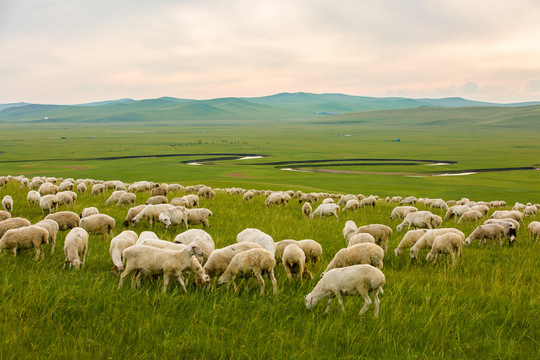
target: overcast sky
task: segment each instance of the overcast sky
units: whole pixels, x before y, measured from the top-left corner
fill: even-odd
[[[260,96],[283,92],[343,93],[368,96],[441,97],[459,96],[471,99],[504,102],[540,100],[540,0],[530,0],[222,0],[0,0],[0,103],[24,101],[30,102],[69,104],[128,97],[139,99],[166,96],[199,99],[235,96]]]

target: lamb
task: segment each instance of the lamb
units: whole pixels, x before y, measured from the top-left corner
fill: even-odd
[[[453,233],[445,233],[447,234],[440,235],[435,238],[430,251],[427,256],[425,260],[436,262],[438,258],[439,254],[446,254],[448,264],[449,260],[449,255],[452,259],[452,265],[455,265],[456,257],[455,253],[457,253],[457,257],[461,260],[462,256],[462,247],[464,242],[460,235]]]
[[[385,252],[387,251],[388,247],[388,239],[393,233],[391,228],[385,225],[381,224],[369,224],[371,225],[366,225],[359,228],[355,231],[355,234],[365,233],[369,233],[375,238],[376,244],[382,247]]]
[[[130,208],[127,213],[126,217],[123,223],[123,226],[126,227],[133,223],[133,219],[147,206],[143,204],[138,206]],[[159,219],[159,214],[158,217]]]
[[[155,205],[164,204],[168,204],[168,200],[165,196],[159,195],[157,196],[153,196],[149,198],[146,202],[146,205]]]
[[[499,219],[510,218],[515,220],[523,224],[523,214],[520,212],[516,210],[512,210],[508,211],[496,211],[492,214],[490,218],[495,219]]]
[[[113,191],[109,198],[105,201],[105,205],[107,205],[112,202],[116,204],[122,195],[126,194],[127,192],[123,190],[119,190],[117,191]]]
[[[277,264],[274,258],[274,254],[264,249],[259,249],[255,248],[241,252],[235,255],[227,267],[225,271],[220,277],[218,281],[220,285],[227,283],[232,282],[235,292],[237,288],[235,281],[236,277],[246,277],[255,276],[261,287],[261,295],[264,295],[264,287],[265,283],[263,279],[262,275],[266,273],[271,281],[274,295],[277,291],[277,282],[274,275],[274,266]]]
[[[291,244],[284,248],[282,259],[282,262],[286,272],[289,279],[292,279],[293,275],[293,272],[298,272],[300,280],[303,280],[303,276],[304,272],[312,279],[313,277],[306,264],[306,256],[304,252],[297,244]]]
[[[7,220],[5,219],[9,219],[11,218],[11,214],[10,213],[6,211],[1,211],[0,209],[0,221]]]
[[[204,270],[207,275],[212,278],[219,276],[224,272],[234,256],[238,253],[256,248],[261,248],[260,244],[248,242],[243,242],[241,243],[233,244],[225,247],[221,249],[217,249],[213,251],[209,256],[204,266]]]
[[[380,270],[370,265],[361,264],[330,270],[317,284],[313,290],[305,298],[305,305],[310,310],[314,308],[321,299],[330,297],[325,313],[328,313],[334,297],[337,297],[338,301],[343,312],[345,311],[341,295],[361,295],[365,302],[359,314],[362,315],[367,311],[372,302],[368,295],[372,292],[374,305],[374,317],[378,317],[380,300],[378,294],[383,292],[383,286],[385,283],[385,276]]]
[[[77,185],[77,190],[80,194],[84,194],[86,192],[87,188],[86,184],[83,182],[82,182]]]
[[[203,230],[197,229],[191,229],[177,235],[173,241],[175,243],[186,245],[193,243],[198,245],[201,250],[202,254],[201,258],[198,258],[201,264],[204,265],[208,259],[211,253],[215,250],[215,246],[214,242],[212,238],[208,233]]]
[[[38,192],[34,190],[30,190],[27,195],[27,201],[30,205],[35,204],[39,205],[41,197],[41,196]]]
[[[204,208],[200,208],[198,209],[186,209],[188,218],[187,217],[188,224],[195,225],[199,224],[203,224],[203,228],[204,227],[210,228],[209,219],[209,217],[213,215],[213,213],[208,209]]]
[[[182,276],[182,271],[189,267],[193,255],[203,255],[196,244],[191,244],[181,250],[172,250],[143,245],[137,245],[129,247],[123,251],[125,268],[120,277],[118,289],[121,288],[124,280],[128,275],[132,274],[132,287],[134,287],[136,279],[138,287],[140,284],[140,275],[163,275],[164,280],[163,287],[163,292],[165,293],[172,276],[177,279],[185,293],[187,292]]]
[[[56,213],[50,214],[45,217],[45,219],[49,219],[54,221],[58,223],[59,227],[59,231],[63,231],[71,229],[80,226],[80,217],[76,213],[69,211],[62,211]]]
[[[237,236],[237,242],[240,243],[245,242],[249,242],[258,243],[264,249],[268,250],[274,257],[276,250],[276,246],[272,237],[265,233],[260,230],[252,228],[246,228],[240,232]]]
[[[392,210],[390,218],[392,219],[390,220],[399,219],[403,219],[409,213],[413,212],[417,212],[418,210],[416,207],[412,206],[398,206]]]
[[[479,240],[482,244],[485,239],[490,239],[497,240],[502,247],[502,238],[504,235],[504,228],[499,224],[485,224],[477,227],[465,240],[465,244],[471,244],[475,240]]]
[[[312,211],[313,211],[311,206],[310,203],[307,202],[303,204],[302,208],[302,212],[304,215],[304,217],[310,217],[311,213],[312,215]]]
[[[409,230],[411,226],[415,228],[426,228],[430,229],[437,228],[442,222],[442,218],[437,215],[435,215],[429,211],[418,211],[407,214],[402,223],[396,227],[396,231],[401,231],[406,225]]]
[[[42,244],[47,244],[49,235],[46,230],[38,226],[34,226],[30,225],[17,228],[13,228],[6,231],[2,235],[0,239],[0,249],[11,249],[16,257],[18,249],[19,250],[35,248],[36,252],[35,259],[44,258],[44,252],[42,248]]]
[[[344,267],[359,264],[370,264],[382,270],[383,265],[384,251],[380,246],[370,243],[360,243],[362,244],[357,244],[350,247],[344,248],[338,251],[323,273],[320,274],[322,278],[326,273],[332,269]]]
[[[340,208],[338,204],[334,204],[331,203],[327,204],[323,204],[319,205],[316,209],[310,216],[310,218],[314,218],[317,214],[320,218],[323,216],[333,216],[335,217],[337,221],[339,221],[338,214],[337,214],[340,210]]]
[[[470,222],[474,221],[478,223],[481,218],[482,220],[483,216],[484,215],[480,212],[476,210],[470,210],[462,214],[461,216],[456,223],[460,224],[464,222]]]
[[[419,252],[424,248],[431,249],[434,240],[437,236],[445,234],[451,232],[453,232],[459,235],[465,240],[465,236],[463,232],[457,229],[451,228],[443,228],[441,229],[437,229],[427,230],[425,234],[410,248],[410,256],[413,260],[418,256]]]
[[[366,198],[361,200],[359,206],[361,208],[365,208],[366,206],[370,206],[375,207],[377,203],[377,198],[372,196],[370,196]]]
[[[126,230],[121,233],[112,239],[110,245],[109,251],[114,265],[110,272],[117,271],[124,271],[123,260],[123,251],[127,248],[134,245],[138,241],[138,236],[135,232],[130,230]]]
[[[159,221],[159,214],[163,211],[169,208],[173,208],[173,206],[169,204],[161,204],[157,205],[146,205],[136,216],[132,218],[132,224],[136,224],[143,219],[145,218],[152,227],[154,221]]]
[[[136,199],[136,195],[134,193],[130,193],[126,192],[125,194],[121,195],[117,202],[116,201],[116,206],[122,206],[126,205],[135,206]]]
[[[32,225],[31,224],[27,219],[19,217],[15,217],[17,218],[9,218],[0,222],[0,239],[8,230],[28,226]]]
[[[174,225],[184,224],[187,230],[188,226],[188,209],[182,206],[176,206],[172,208],[168,208],[164,210],[160,213],[158,218],[160,222],[164,224],[167,229],[171,226]]]
[[[350,239],[347,246],[349,247],[357,244],[364,243],[370,243],[374,244],[376,243],[375,239],[371,234],[367,233],[361,233],[359,234],[353,235]]]
[[[395,256],[399,256],[403,249],[408,249],[412,247],[412,246],[428,231],[424,229],[419,229],[417,230],[411,230],[407,232],[398,245],[394,252]]]
[[[41,208],[43,213],[47,210],[49,214],[53,212],[58,210],[58,208],[59,200],[57,196],[52,194],[48,194],[41,197],[39,204]]]
[[[357,200],[353,199],[348,201],[347,202],[345,206],[342,211],[346,211],[349,210],[353,211],[357,211],[360,206],[360,202]],[[363,201],[366,199],[362,200]]]
[[[2,200],[2,205],[4,209],[4,211],[9,211],[7,212],[11,213],[13,209],[13,200],[11,196],[9,195],[5,195]]]
[[[44,229],[47,230],[48,234],[48,242],[51,246],[51,255],[54,254],[56,240],[57,234],[59,230],[59,226],[57,222],[53,220],[49,219],[45,219],[41,221],[35,224],[35,225]]]
[[[113,237],[113,230],[115,226],[115,219],[108,215],[104,214],[96,214],[80,219],[80,227],[84,228],[89,234],[103,235],[107,235]]]
[[[534,238],[536,243],[540,238],[540,222],[536,221],[532,221],[528,226],[529,235],[529,239],[532,241]]]
[[[64,252],[66,256],[63,269],[67,263],[70,263],[69,267],[74,266],[78,271],[85,263],[85,257],[87,252],[88,246],[88,241],[89,235],[86,230],[80,227],[76,227],[72,229],[66,236],[64,244]]]
[[[91,215],[98,214],[99,214],[99,210],[95,207],[90,207],[83,209],[83,210],[80,215],[81,218],[87,217]]]

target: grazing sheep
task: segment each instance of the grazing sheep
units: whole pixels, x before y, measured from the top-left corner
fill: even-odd
[[[327,204],[323,204],[319,205],[316,209],[310,216],[310,218],[313,218],[318,215],[321,219],[322,216],[333,216],[335,217],[337,221],[339,221],[338,214],[340,210],[339,204],[335,204],[329,203]]]
[[[125,219],[123,223],[123,227],[127,227],[133,223],[133,220],[147,205],[142,204],[131,208],[128,211]],[[158,217],[159,219],[159,214]]]
[[[71,229],[79,226],[81,221],[79,215],[71,211],[62,211],[56,213],[50,214],[45,217],[45,219],[49,219],[54,221],[58,223],[59,227],[59,231],[63,231]]]
[[[164,209],[159,215],[159,221],[168,229],[170,226],[184,224],[187,230],[188,226],[188,209],[182,206],[175,206],[175,207]]]
[[[203,230],[197,229],[191,229],[177,235],[173,241],[175,243],[186,245],[192,244],[197,244],[201,250],[202,254],[200,258],[198,258],[201,264],[204,266],[210,255],[215,249],[215,245],[213,240],[210,234]]]
[[[64,252],[66,256],[63,269],[67,263],[70,263],[69,267],[74,266],[78,271],[85,263],[85,257],[87,252],[88,246],[88,241],[89,235],[86,230],[80,227],[76,227],[72,229],[66,236],[64,244]]]
[[[237,243],[245,242],[249,242],[258,243],[262,248],[267,250],[273,254],[271,255],[275,255],[276,250],[276,246],[272,237],[265,233],[260,230],[252,228],[246,228],[240,232],[237,236]]]
[[[84,194],[87,190],[87,187],[85,183],[83,182],[82,182],[77,185],[77,190],[80,194]]]
[[[534,238],[536,243],[540,238],[540,222],[536,221],[532,221],[528,226],[529,235],[529,239],[532,241]]]
[[[430,210],[433,210],[433,208],[438,208],[442,210],[448,210],[448,206],[444,200],[442,199],[430,199],[429,203],[424,205],[431,207],[430,208]]]
[[[374,244],[376,243],[375,239],[371,234],[367,233],[361,233],[359,234],[353,235],[350,239],[347,246],[349,247],[357,244],[364,243],[370,243]]]
[[[502,237],[504,237],[505,230],[502,225],[493,223],[491,224],[486,224],[478,226],[465,240],[465,244],[470,244],[475,240],[479,240],[482,244],[487,239],[497,240],[502,247]]]
[[[392,234],[393,232],[391,228],[385,225],[381,224],[369,224],[371,225],[366,225],[358,228],[355,232],[355,234],[368,233],[372,235],[375,239],[377,245],[381,246],[384,251],[386,252],[388,248],[388,239]]]
[[[14,217],[16,218],[10,218],[0,221],[0,239],[8,230],[28,226],[32,225],[31,224],[27,219],[19,217]]]
[[[11,218],[11,214],[9,212],[5,211],[0,211],[0,221],[1,221]]]
[[[41,196],[38,192],[34,190],[30,190],[27,195],[27,201],[30,205],[34,204],[39,205],[41,197]]]
[[[354,222],[355,221],[350,220],[346,222],[343,229],[343,235],[347,243],[348,243],[350,239],[355,233],[358,228]]]
[[[357,196],[353,194],[348,194],[346,195],[342,195],[339,200],[337,204],[339,205],[343,205],[347,203],[347,201],[352,200],[352,199],[359,200]]]
[[[42,196],[51,194],[52,195],[56,194],[59,190],[58,186],[48,182],[44,182],[39,188],[38,191],[40,194]]]
[[[168,200],[165,196],[159,195],[157,196],[153,196],[149,198],[146,202],[146,205],[153,205],[168,204]]]
[[[403,198],[400,196],[393,196],[392,198],[388,198],[388,203],[396,203],[398,204],[402,202]]]
[[[313,290],[305,298],[305,305],[310,310],[314,308],[321,299],[330,297],[325,313],[328,313],[334,297],[337,297],[338,301],[343,312],[345,311],[341,295],[361,295],[365,302],[359,314],[362,315],[367,311],[372,302],[368,294],[372,293],[374,300],[374,317],[378,317],[380,300],[378,296],[379,292],[383,294],[383,286],[385,283],[385,276],[380,270],[370,265],[361,264],[330,270],[317,284]]]
[[[187,201],[187,205],[178,204],[189,208],[197,207],[199,204],[199,198],[197,195],[193,194],[189,194],[184,196],[180,199],[185,199],[183,200]]]
[[[127,192],[123,190],[116,190],[118,191],[113,191],[109,198],[105,201],[105,205],[107,205],[110,203],[114,203],[116,204],[118,202],[122,195],[126,194]]]
[[[51,246],[51,255],[54,254],[56,240],[57,234],[59,230],[59,226],[57,222],[53,220],[49,219],[44,219],[34,225],[44,229],[47,230],[48,234],[48,242]]]
[[[352,199],[348,201],[347,202],[345,206],[342,211],[346,211],[349,210],[353,211],[357,211],[360,206],[360,202],[358,200]],[[362,200],[363,201],[366,199]]]
[[[503,225],[503,227],[507,228],[508,227],[508,223],[512,224],[514,229],[513,233],[514,237],[517,236],[517,231],[519,231],[520,227],[520,223],[517,221],[513,219],[508,218],[504,218],[502,219],[488,219],[484,221],[484,225],[485,224],[495,223]],[[513,234],[509,234],[507,235],[511,235]]]
[[[49,235],[47,231],[41,227],[31,225],[16,228],[12,228],[4,232],[0,239],[0,250],[5,249],[11,249],[16,257],[16,255],[18,250],[29,249],[35,248],[36,252],[35,259],[44,258],[44,252],[42,248],[42,244],[47,244]]]
[[[74,203],[73,198],[69,193],[65,192],[58,192],[56,195],[58,199],[58,204],[61,205],[66,205],[68,206]]]
[[[472,209],[467,206],[463,205],[456,205],[451,207],[447,210],[444,220],[449,220],[454,217],[458,218],[466,212]]]
[[[2,205],[4,209],[4,211],[11,213],[13,209],[13,200],[11,196],[9,195],[7,195],[3,197],[2,201]]]
[[[182,185],[178,184],[171,184],[167,185],[167,191],[168,193],[173,192],[182,192],[184,191],[184,187]]]
[[[141,220],[146,219],[151,227],[154,221],[159,221],[159,214],[163,211],[169,208],[173,208],[174,206],[167,204],[160,204],[158,205],[146,205],[136,216],[132,218],[132,224],[138,224]]]
[[[323,252],[322,246],[314,240],[310,239],[304,239],[299,241],[298,242],[298,246],[305,252],[306,258],[307,263],[313,264],[316,267],[321,256]]]
[[[173,198],[170,203],[170,205],[177,206],[182,206],[187,208],[191,207],[189,201],[183,197],[181,198]]]
[[[254,196],[254,192],[252,191],[248,191],[243,194],[243,200],[244,202],[248,202],[252,200],[253,200]]]
[[[210,228],[209,219],[209,217],[213,215],[211,211],[209,209],[203,208],[200,208],[196,209],[186,209],[187,211],[187,222],[192,225],[203,224],[203,227]]]
[[[116,206],[122,206],[126,205],[135,206],[136,200],[136,196],[134,193],[130,193],[126,192],[125,194],[122,194],[116,203]]]
[[[464,222],[472,222],[474,221],[478,223],[483,217],[482,213],[476,210],[470,210],[462,214],[461,216],[456,223],[460,224]]]
[[[413,196],[409,196],[405,198],[400,202],[400,205],[416,205],[417,201],[417,198]]]
[[[187,292],[182,276],[182,272],[190,266],[191,259],[193,255],[202,255],[197,245],[191,244],[181,250],[175,250],[163,249],[151,246],[141,245],[132,246],[125,249],[123,253],[125,268],[120,277],[118,289],[121,288],[124,280],[128,275],[132,274],[132,287],[135,287],[135,281],[137,281],[137,285],[140,286],[140,275],[163,275],[164,280],[163,285],[163,292],[165,293],[171,278],[172,277],[177,279],[185,293]]]
[[[324,199],[322,203],[324,204],[331,203],[335,203],[334,199],[332,198],[328,198]]]
[[[377,203],[377,198],[373,196],[370,196],[366,198],[361,200],[359,206],[361,208],[365,208],[366,206],[370,206],[375,207]]]
[[[220,249],[213,250],[204,265],[204,270],[206,274],[212,278],[220,275],[224,272],[234,256],[238,253],[256,248],[261,248],[260,244],[248,242],[243,242],[241,243],[233,244]]]
[[[105,193],[105,188],[104,184],[93,184],[91,192],[92,196],[97,196]]]
[[[304,217],[310,217],[310,216],[312,213],[312,208],[310,204],[310,203],[307,202],[303,204],[302,208],[302,212],[304,215]]]
[[[261,287],[261,295],[264,295],[264,287],[265,283],[263,279],[262,275],[266,273],[271,281],[274,295],[277,291],[277,282],[274,276],[274,267],[276,264],[273,253],[270,252],[264,249],[256,249],[247,250],[239,253],[234,256],[224,272],[220,277],[218,281],[220,285],[227,283],[232,282],[235,292],[237,288],[235,281],[236,277],[248,277],[255,276]]]
[[[74,183],[71,181],[64,180],[59,186],[59,191],[73,190],[74,186]]]
[[[41,208],[43,213],[47,210],[49,214],[54,212],[58,210],[58,208],[59,200],[57,196],[53,194],[49,194],[42,196],[39,202],[40,208]]]
[[[265,201],[265,204],[267,207],[271,205],[283,205],[283,206],[287,205],[289,200],[290,200],[290,196],[286,194],[283,192],[274,192],[269,195]]]
[[[294,273],[298,273],[300,280],[303,280],[303,276],[304,272],[312,279],[313,277],[306,264],[306,256],[304,252],[297,244],[291,244],[284,248],[282,259],[282,263],[289,279],[292,279]]]
[[[382,269],[383,265],[384,253],[383,249],[378,245],[370,243],[360,243],[362,244],[357,244],[350,247],[344,248],[338,251],[323,273],[320,274],[322,278],[330,269],[339,268],[359,264],[368,264],[376,267]]]
[[[80,227],[84,228],[89,234],[102,235],[107,235],[113,238],[113,230],[115,226],[115,219],[108,215],[104,214],[96,214],[80,219]]]
[[[455,265],[456,257],[455,253],[457,253],[457,257],[461,260],[462,256],[462,247],[464,242],[460,235],[453,233],[448,233],[446,234],[440,235],[435,238],[430,251],[427,256],[425,260],[436,262],[440,254],[446,254],[447,262],[449,264],[449,255],[452,259],[452,265]]]
[[[410,258],[415,259],[421,250],[426,248],[431,249],[434,240],[437,236],[445,234],[451,232],[453,232],[459,235],[465,240],[465,236],[463,232],[457,229],[453,228],[443,228],[441,229],[437,229],[427,230],[423,236],[410,248]]]
[[[438,228],[442,222],[442,218],[439,216],[434,214],[429,211],[419,211],[413,212],[407,214],[401,224],[397,226],[396,231],[401,231],[406,225],[409,230],[412,227],[416,228],[429,229]]]
[[[151,190],[151,195],[152,197],[157,196],[162,196],[166,197],[168,193],[168,187],[166,184],[165,186],[161,185],[157,187],[156,187]]]
[[[197,193],[197,196],[199,196],[199,198],[203,198],[212,199],[215,197],[215,192],[210,188],[211,187],[205,186],[201,188],[200,188]]]
[[[483,216],[487,216],[487,215],[489,211],[489,207],[485,205],[483,205],[479,204],[481,205],[476,205],[471,207],[470,209],[473,210],[479,211]]]
[[[395,250],[395,256],[399,256],[402,251],[402,250],[411,248],[427,231],[428,230],[423,229],[419,229],[417,230],[411,230],[407,232],[400,242]]]
[[[114,265],[110,272],[117,271],[123,271],[124,267],[123,262],[123,251],[127,248],[134,245],[138,241],[138,236],[135,232],[130,230],[126,230],[121,233],[112,239],[110,245],[109,251]]]
[[[87,217],[91,215],[99,214],[99,210],[95,207],[90,207],[83,209],[83,210],[80,215],[80,219],[81,218]]]
[[[416,207],[412,206],[398,206],[392,210],[390,218],[392,219],[390,220],[399,219],[404,219],[407,214],[413,212],[417,212],[418,210]]]
[[[496,211],[492,214],[490,218],[495,219],[501,219],[508,218],[513,219],[517,221],[522,224],[523,224],[523,214],[520,212],[516,210],[512,210],[508,211]]]
[[[523,212],[523,216],[528,217],[535,217],[537,213],[537,209],[536,206],[532,205],[528,206],[526,206]]]

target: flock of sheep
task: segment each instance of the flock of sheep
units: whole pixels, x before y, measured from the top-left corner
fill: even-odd
[[[303,203],[302,212],[305,217],[333,216],[338,220],[340,211],[356,211],[360,208],[375,207],[381,200],[396,205],[388,218],[404,220],[396,228],[397,232],[408,229],[393,253],[398,257],[403,250],[409,249],[411,258],[417,258],[421,250],[428,249],[426,260],[436,262],[442,254],[454,264],[461,259],[463,245],[476,241],[493,240],[502,246],[505,238],[509,246],[514,244],[524,217],[535,217],[540,205],[516,203],[512,210],[496,210],[486,219],[490,210],[507,206],[503,201],[475,202],[465,198],[458,201],[445,201],[441,199],[418,199],[412,196],[381,199],[377,197],[350,194],[304,193],[297,191],[272,191],[246,190],[238,188],[214,189],[204,185],[184,186],[177,184],[160,184],[144,181],[127,184],[120,181],[99,181],[88,179],[63,179],[39,177],[28,179],[23,176],[0,176],[0,188],[10,181],[20,183],[20,188],[29,188],[27,200],[30,205],[40,207],[46,217],[33,225],[25,218],[11,216],[15,203],[9,194],[1,199],[4,211],[0,211],[0,249],[10,249],[16,255],[19,250],[35,249],[35,259],[44,258],[43,245],[49,244],[53,255],[58,231],[68,231],[64,241],[65,265],[78,269],[84,265],[90,235],[99,235],[111,238],[110,251],[114,271],[121,272],[118,289],[129,275],[133,286],[140,286],[141,275],[152,281],[153,276],[162,276],[164,293],[171,280],[177,281],[186,293],[185,274],[193,274],[194,280],[199,286],[210,286],[211,278],[217,278],[218,284],[231,284],[236,291],[236,278],[255,277],[260,285],[260,293],[264,294],[265,286],[264,275],[271,281],[273,293],[277,292],[277,282],[273,272],[278,261],[282,264],[288,277],[313,278],[308,266],[316,266],[323,252],[322,245],[311,239],[274,241],[271,236],[257,229],[248,228],[237,234],[237,242],[217,250],[212,237],[202,229],[189,229],[190,225],[202,224],[203,228],[210,227],[209,217],[213,215],[209,209],[198,208],[200,198],[213,199],[219,190],[232,195],[242,195],[243,201],[250,202],[257,196],[266,196],[265,206],[286,206],[293,198]],[[320,300],[329,297],[326,313],[335,297],[344,311],[341,295],[359,295],[365,300],[360,314],[365,313],[373,302],[375,318],[379,311],[379,293],[383,293],[385,277],[382,272],[384,256],[388,251],[388,239],[393,233],[392,227],[382,224],[371,224],[359,227],[350,220],[345,223],[342,233],[348,247],[339,250],[321,274],[321,278],[311,292],[305,298],[306,307],[311,310]],[[93,207],[85,208],[80,215],[70,211],[58,211],[59,206],[72,204],[89,189],[93,196],[101,196],[109,189],[114,190],[105,203],[129,207],[123,226],[128,227],[144,221],[151,225],[160,221],[165,227],[178,226],[187,228],[172,241],[161,240],[152,230],[139,233],[127,229],[114,237],[115,219]],[[477,226],[468,237],[458,228],[440,228],[444,218],[433,213],[433,209],[444,212],[446,221],[455,219],[457,223],[476,222]],[[530,239],[540,239],[540,221],[531,221],[528,227]],[[145,204],[136,206],[136,193],[149,191],[151,196]],[[167,194],[182,192],[186,194],[168,201]],[[420,203],[431,210],[420,211],[416,206]],[[314,211],[311,206],[320,203]]]

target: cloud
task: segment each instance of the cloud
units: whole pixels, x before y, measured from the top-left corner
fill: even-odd
[[[540,92],[540,80],[529,80],[527,84],[526,85],[526,91],[528,92],[537,93],[535,92]]]

